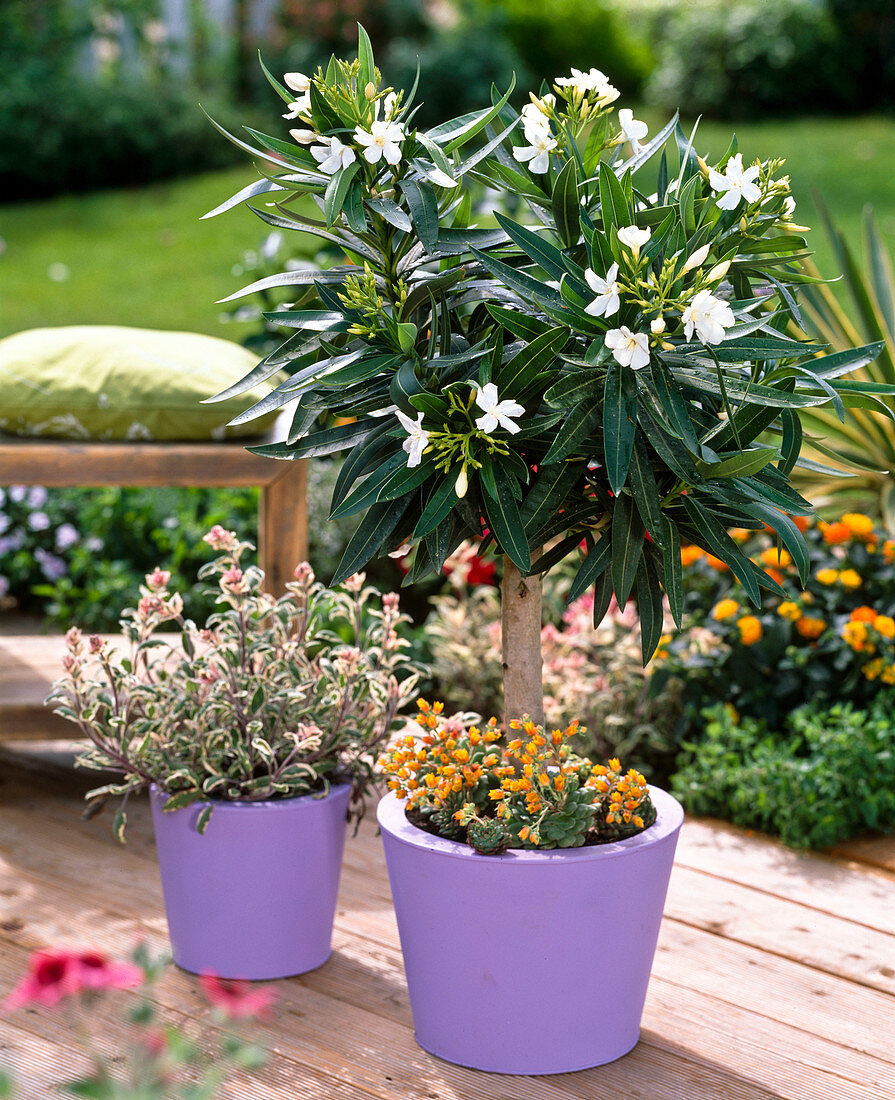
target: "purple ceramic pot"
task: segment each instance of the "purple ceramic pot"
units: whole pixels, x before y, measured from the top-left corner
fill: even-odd
[[[197,833],[195,827],[202,803],[169,813],[162,812],[168,795],[152,786],[151,801],[166,912],[174,962],[194,974],[210,971],[222,977],[258,980],[296,975],[319,967],[329,956],[346,829],[346,814],[351,784],[335,786],[324,798],[305,796],[281,800],[216,803],[204,836]]]
[[[553,851],[511,851],[499,856],[481,856],[466,845],[435,837],[413,826],[405,817],[405,803],[391,793],[380,802],[378,810],[417,1040],[425,1050],[451,1062],[491,1072],[532,1075],[567,1072],[612,1062],[636,1045],[683,809],[666,791],[650,788],[658,816],[653,826],[635,837],[605,845]]]

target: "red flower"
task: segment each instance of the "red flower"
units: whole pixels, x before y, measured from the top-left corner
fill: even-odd
[[[222,1010],[231,1019],[241,1019],[264,1015],[276,998],[274,989],[258,989],[252,990],[248,982],[240,980],[223,979],[210,972],[201,975],[199,981],[205,995],[211,1005]]]
[[[137,966],[127,963],[114,963],[99,951],[90,949],[79,951],[58,948],[37,951],[31,957],[25,977],[4,1001],[2,1007],[5,1012],[10,1012],[24,1005],[37,1004],[53,1007],[66,997],[79,995],[84,992],[106,989],[129,989],[140,985],[144,977],[143,971]]]

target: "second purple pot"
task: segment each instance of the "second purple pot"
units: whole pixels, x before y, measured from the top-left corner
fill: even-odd
[[[212,972],[222,977],[258,980],[296,975],[320,966],[329,956],[346,830],[346,814],[351,784],[335,786],[325,797],[304,796],[282,800],[216,803],[204,835],[194,828],[203,803],[169,813],[162,811],[168,796],[154,786],[151,791],[152,810],[173,959],[180,967],[195,973]]]
[[[404,803],[391,793],[380,802],[378,812],[401,943],[416,1037],[422,1048],[449,1061],[492,1072],[530,1075],[566,1072],[611,1062],[629,1051],[638,1041],[641,1018],[683,811],[676,799],[660,789],[650,788],[657,815],[656,823],[639,835],[612,844],[552,851],[511,851],[499,856],[480,856],[467,846],[425,833],[406,820]]]

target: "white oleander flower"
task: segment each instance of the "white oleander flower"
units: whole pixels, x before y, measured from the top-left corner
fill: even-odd
[[[536,174],[543,174],[548,171],[550,153],[557,145],[557,141],[552,135],[547,125],[526,124],[525,129],[525,138],[530,144],[526,146],[513,148],[513,155],[518,162],[529,162],[529,170]]]
[[[402,154],[400,144],[406,137],[403,124],[377,119],[371,123],[370,132],[358,126],[355,131],[355,140],[364,147],[363,157],[373,165],[384,158],[387,163],[393,166],[400,162]]]
[[[626,326],[606,332],[605,341],[605,346],[612,351],[613,357],[622,366],[627,366],[636,371],[648,365],[650,360],[649,345],[649,336],[645,333],[634,333]]]
[[[585,308],[585,312],[592,316],[608,316],[618,311],[620,307],[620,292],[617,280],[619,266],[616,261],[607,272],[605,278],[598,275],[591,269],[585,270],[585,279],[590,287],[598,296]]]
[[[648,226],[646,229],[641,229],[634,225],[618,229],[618,239],[620,243],[631,251],[635,259],[639,257],[640,250],[641,246],[647,243],[651,236],[651,230]]]
[[[396,415],[401,425],[408,434],[408,438],[403,442],[402,447],[408,455],[407,465],[409,469],[419,466],[422,460],[423,453],[428,445],[429,441],[429,434],[422,428],[423,412],[419,411],[417,420],[413,421],[400,410],[396,410]]]
[[[706,290],[701,290],[693,299],[688,307],[683,311],[682,318],[686,339],[691,339],[695,328],[699,340],[706,344],[719,344],[725,339],[727,329],[735,324],[735,317],[728,303],[712,295]]]
[[[544,126],[549,124],[549,117],[543,109],[544,105],[550,108],[555,107],[555,97],[552,93],[548,93],[538,100],[529,102],[522,107],[520,114],[525,128],[531,125],[538,126]]]
[[[685,263],[682,269],[682,274],[694,270],[703,264],[708,256],[710,249],[710,245],[706,244],[692,253]]]
[[[294,119],[310,111],[311,107],[310,91],[311,81],[309,77],[302,73],[295,72],[284,74],[284,82],[290,90],[300,93],[294,101],[288,104],[289,109],[282,117],[286,119]]]
[[[556,78],[555,82],[556,86],[571,88],[582,96],[586,96],[590,93],[596,93],[597,98],[606,102],[610,102],[619,96],[619,92],[609,81],[608,77],[603,73],[595,68],[591,68],[587,73],[572,67],[570,77]]]
[[[760,174],[760,165],[754,165],[744,170],[742,162],[742,154],[737,154],[729,158],[723,175],[714,169],[709,170],[709,182],[712,189],[717,194],[716,203],[719,208],[725,210],[734,210],[742,199],[746,204],[754,203],[761,198],[761,190],[754,182]]]
[[[384,120],[391,121],[396,111],[397,94],[393,91],[386,94],[385,99],[377,99],[374,105],[374,119],[379,119],[380,109],[382,109]]]
[[[299,144],[304,145],[308,145],[318,140],[319,136],[315,130],[303,128],[289,130],[290,136]]]
[[[338,137],[320,137],[321,145],[312,147],[310,151],[322,172],[331,175],[355,162],[356,154],[352,148],[343,144]]]
[[[456,496],[461,500],[465,497],[468,490],[468,474],[465,464],[461,469],[460,473],[457,478],[454,487]]]
[[[625,139],[631,143],[635,155],[642,149],[641,140],[647,136],[648,130],[648,125],[641,121],[634,119],[632,110],[623,108],[618,111],[618,121]]]
[[[499,401],[497,388],[494,383],[487,383],[484,387],[480,387],[477,383],[473,383],[476,390],[475,403],[483,410],[484,415],[476,419],[475,423],[477,428],[488,434],[492,432],[499,426],[512,434],[518,433],[522,428],[510,418],[522,415],[525,411],[524,406],[511,399]]]

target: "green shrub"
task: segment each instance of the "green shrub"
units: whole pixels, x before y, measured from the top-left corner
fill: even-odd
[[[895,7],[890,0],[827,0],[834,21],[839,31],[838,71],[847,79],[854,94],[853,106],[860,109],[887,107],[895,106]]]
[[[631,37],[622,18],[598,0],[493,0],[468,0],[467,6],[475,13],[477,6],[484,12],[498,12],[505,18],[506,36],[519,53],[526,66],[536,78],[551,81],[555,76],[566,74],[572,66],[586,71],[595,66],[604,72],[613,84],[629,95],[639,90],[652,62],[648,48],[640,41]],[[488,41],[484,33],[481,40]]]
[[[895,741],[891,720],[895,692],[890,687],[865,712],[846,704],[806,707],[793,713],[786,722],[786,736],[773,735],[763,722],[746,717],[739,722],[731,708],[719,706],[705,712],[706,724],[700,740],[686,744],[671,788],[693,814],[718,816],[737,825],[776,835],[792,847],[824,849],[867,830],[895,833]]]
[[[713,0],[695,7],[682,5],[664,22],[664,33],[658,44],[658,62],[644,90],[647,100],[664,108],[679,106],[686,113],[702,113],[721,118],[744,118],[835,109],[849,104],[853,99],[848,80],[838,64],[836,27],[825,7],[810,0],[739,0],[735,5],[723,0]]]

